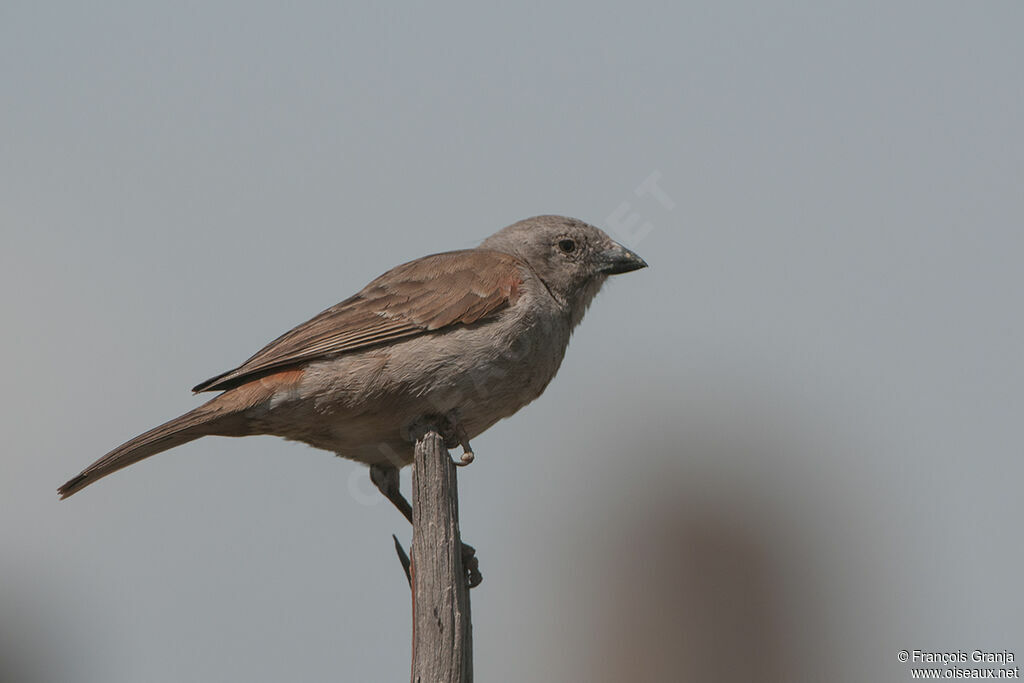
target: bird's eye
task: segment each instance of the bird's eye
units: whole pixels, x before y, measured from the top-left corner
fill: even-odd
[[[563,239],[558,242],[558,246],[560,250],[564,253],[572,253],[576,248],[576,242],[571,239]]]

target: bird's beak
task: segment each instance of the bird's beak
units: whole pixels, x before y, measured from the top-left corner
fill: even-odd
[[[597,254],[597,261],[599,272],[607,274],[619,274],[634,271],[646,267],[647,263],[637,255],[616,242],[611,242],[610,247]]]

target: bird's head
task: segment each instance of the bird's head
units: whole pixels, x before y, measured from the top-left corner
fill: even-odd
[[[543,215],[523,220],[506,227],[485,240],[480,247],[514,255],[527,263],[558,300],[580,317],[608,275],[633,271],[647,266],[646,262],[630,250],[613,240],[603,231],[578,219],[554,215]]]

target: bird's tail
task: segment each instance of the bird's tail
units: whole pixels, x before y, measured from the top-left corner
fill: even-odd
[[[214,429],[214,423],[224,415],[213,406],[214,400],[138,436],[117,447],[89,466],[58,489],[61,499],[67,498],[83,488],[114,472],[148,457],[207,435],[217,433]]]

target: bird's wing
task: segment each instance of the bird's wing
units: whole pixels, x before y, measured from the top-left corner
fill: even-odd
[[[455,325],[475,323],[515,302],[526,266],[514,257],[500,252],[474,249],[432,255],[398,266],[377,278],[356,295],[326,310],[270,343],[237,368],[207,380],[193,388],[194,392],[226,390],[271,371],[439,330]]]

